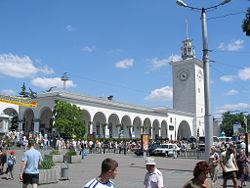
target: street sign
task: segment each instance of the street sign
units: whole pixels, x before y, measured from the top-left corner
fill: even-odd
[[[28,107],[36,108],[38,104],[37,102],[29,100],[16,97],[12,97],[4,95],[0,95],[0,102],[2,102],[14,104],[23,106]]]

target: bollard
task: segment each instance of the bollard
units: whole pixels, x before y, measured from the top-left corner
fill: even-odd
[[[61,167],[61,176],[60,180],[69,180],[69,167],[67,163],[65,162],[64,164],[66,165],[63,167]]]

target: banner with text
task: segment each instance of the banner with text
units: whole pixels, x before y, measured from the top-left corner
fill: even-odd
[[[37,102],[25,99],[14,97],[12,97],[4,95],[0,95],[0,102],[2,102],[14,104],[23,106],[28,107],[36,108],[38,104]]]

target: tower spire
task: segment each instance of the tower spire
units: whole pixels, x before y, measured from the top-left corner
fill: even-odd
[[[186,18],[185,22],[186,30],[186,39],[188,40],[189,39],[189,35],[188,24],[188,20]]]
[[[183,44],[183,45],[181,49],[182,51],[182,59],[184,60],[192,58],[195,58],[195,52],[193,44],[192,46],[192,41],[193,40],[189,39],[188,22],[189,21],[185,20],[186,37],[186,38],[183,42],[182,40]]]

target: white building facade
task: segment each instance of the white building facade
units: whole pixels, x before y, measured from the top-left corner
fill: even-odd
[[[152,108],[129,104],[113,100],[84,95],[70,92],[63,90],[56,90],[40,94],[33,100],[38,102],[38,107],[34,108],[12,105],[5,103],[0,103],[0,115],[12,117],[13,113],[18,113],[19,124],[18,129],[22,130],[26,133],[34,132],[51,133],[54,131],[52,127],[53,123],[53,110],[56,98],[76,105],[82,109],[84,113],[83,119],[88,132],[84,136],[88,134],[93,134],[97,137],[112,138],[140,138],[142,134],[149,134],[151,139],[159,137],[175,140],[181,137],[188,138],[192,136],[196,137],[204,135],[204,90],[203,65],[201,61],[195,58],[194,48],[191,40],[187,39],[183,41],[182,54],[182,60],[177,62],[171,62],[173,75],[173,110],[165,107]]]
[[[76,105],[82,109],[84,113],[83,119],[87,130],[87,134],[93,134],[97,137],[114,138],[140,138],[142,134],[149,134],[152,139],[159,137],[173,139],[175,139],[179,136],[187,138],[193,135],[193,114],[176,111],[162,107],[160,108],[149,108],[141,106],[133,105],[112,100],[84,95],[61,90],[57,91],[52,91],[47,93],[39,94],[36,100],[38,103],[38,107],[36,108],[19,107],[19,128],[25,132],[41,132],[43,133],[52,132],[54,101],[57,99],[65,101]]]

